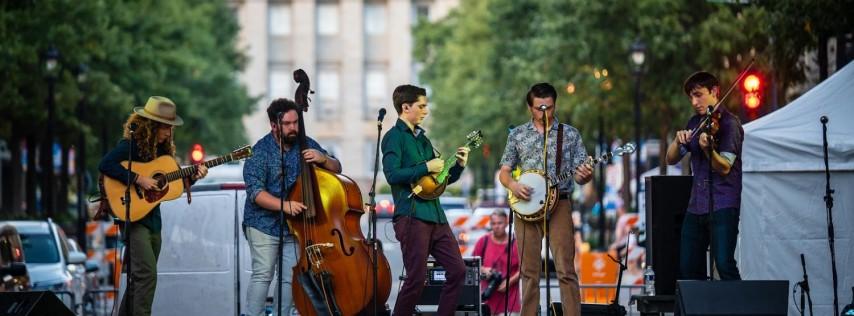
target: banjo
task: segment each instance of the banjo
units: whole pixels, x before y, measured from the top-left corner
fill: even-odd
[[[553,211],[557,196],[557,184],[573,176],[575,172],[575,168],[547,181],[544,170],[525,170],[516,180],[516,181],[531,188],[530,200],[524,200],[514,196],[512,191],[508,190],[508,200],[511,208],[520,219],[527,221],[539,221],[545,217],[544,207],[548,198],[549,214]],[[620,156],[633,153],[636,149],[634,143],[626,143],[613,151],[606,153],[599,157],[586,162],[592,166],[608,161],[614,156]]]

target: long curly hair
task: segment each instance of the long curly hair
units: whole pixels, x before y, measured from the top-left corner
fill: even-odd
[[[149,161],[156,158],[158,150],[162,150],[173,156],[175,155],[175,146],[173,136],[165,142],[161,144],[157,144],[157,129],[163,126],[168,126],[168,124],[161,123],[144,117],[133,112],[127,119],[123,126],[123,139],[130,139],[130,132],[129,127],[131,123],[135,123],[137,127],[134,133],[134,141],[139,149],[139,153],[142,159]]]

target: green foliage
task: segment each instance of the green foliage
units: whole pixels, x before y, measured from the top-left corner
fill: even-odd
[[[121,137],[121,127],[134,106],[142,106],[150,95],[164,95],[175,101],[186,124],[175,131],[179,157],[185,155],[192,143],[199,142],[212,154],[226,153],[246,142],[240,117],[249,112],[254,101],[235,77],[247,59],[235,46],[238,29],[237,19],[226,1],[183,0],[179,1],[141,0],[137,1],[96,0],[86,1],[49,0],[45,1],[10,1],[0,4],[0,68],[5,83],[0,88],[0,109],[4,114],[0,119],[0,138],[9,138],[14,135],[39,140],[47,118],[45,103],[47,96],[46,76],[40,56],[51,44],[61,52],[62,70],[57,80],[56,98],[57,140],[71,143],[82,132],[89,142],[90,161],[98,161],[101,151],[93,150],[106,141],[110,147]],[[77,83],[75,73],[78,64],[89,65],[88,80],[84,83]],[[79,100],[85,97],[84,115],[77,116],[76,108]],[[101,139],[100,129],[108,128],[107,139]]]
[[[722,81],[722,94],[752,58],[757,59],[753,69],[766,73],[774,72],[783,87],[802,81],[802,67],[797,58],[808,48],[805,44],[809,34],[777,28],[800,23],[816,28],[817,17],[839,16],[838,9],[849,4],[835,4],[828,1],[773,1],[744,4],[725,4],[696,0],[585,1],[581,0],[468,0],[444,19],[434,23],[423,20],[415,27],[415,58],[424,65],[420,78],[431,88],[432,116],[429,122],[432,137],[445,154],[463,142],[464,134],[471,130],[482,129],[492,153],[487,159],[475,154],[470,163],[476,171],[485,163],[492,169],[485,175],[491,178],[505,145],[508,126],[524,124],[531,118],[524,105],[524,93],[536,82],[551,82],[558,90],[558,118],[579,128],[590,152],[593,148],[600,115],[606,124],[605,139],[633,139],[633,116],[636,79],[630,57],[631,44],[638,38],[646,44],[646,59],[640,79],[642,123],[642,138],[659,138],[682,126],[693,113],[681,85],[692,72],[704,70],[717,74]],[[737,91],[725,103],[731,110],[738,114],[739,97]],[[807,18],[794,13],[802,8],[811,8]],[[835,23],[833,30],[845,30],[839,24],[850,28],[851,22]],[[575,88],[573,95],[567,92],[570,82]],[[782,34],[792,39],[778,38]]]

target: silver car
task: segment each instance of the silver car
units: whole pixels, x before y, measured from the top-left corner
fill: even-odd
[[[86,255],[81,252],[69,250],[64,231],[49,219],[45,221],[14,221],[0,222],[0,226],[8,224],[16,228],[21,238],[23,247],[25,261],[29,274],[32,291],[47,290],[55,292],[62,301],[73,310],[77,311],[85,291],[85,274],[77,271],[85,264]]]

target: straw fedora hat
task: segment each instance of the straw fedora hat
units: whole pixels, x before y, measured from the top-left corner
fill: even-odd
[[[144,107],[135,107],[134,110],[135,113],[146,118],[166,124],[175,126],[179,126],[183,124],[183,119],[176,114],[176,106],[173,101],[165,97],[159,96],[151,96],[146,103]]]

